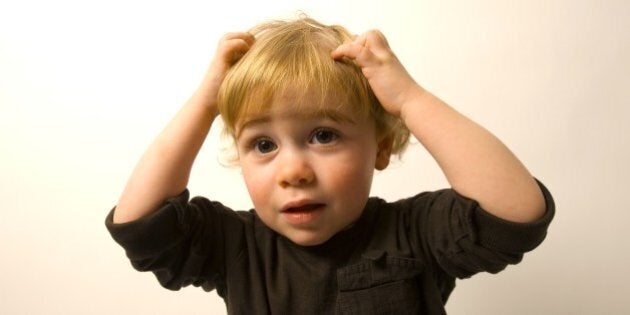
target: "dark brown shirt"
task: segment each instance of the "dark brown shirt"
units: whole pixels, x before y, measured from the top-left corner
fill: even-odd
[[[113,209],[106,219],[107,227],[115,240],[124,247],[135,269],[153,272],[164,287],[174,290],[190,285],[199,286],[208,291],[215,289],[224,300],[229,314],[443,314],[445,304],[455,285],[455,278],[467,278],[480,271],[497,273],[508,265],[520,262],[524,253],[533,249],[542,242],[555,211],[551,194],[541,185],[548,207],[545,216],[534,223],[518,224],[495,217],[480,208],[476,202],[449,190],[424,193],[392,203],[371,197],[361,217],[352,227],[339,233],[322,245],[307,247],[298,246],[264,225],[253,211],[234,211],[217,202],[198,197],[188,201],[188,192],[169,200],[159,211],[139,220],[123,224],[112,224]]]

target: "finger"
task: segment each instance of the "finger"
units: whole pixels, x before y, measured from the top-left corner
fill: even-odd
[[[255,41],[255,39],[253,35],[249,33],[245,32],[226,33],[222,38],[217,49],[217,54],[218,58],[229,64],[232,64],[239,60],[251,47]]]
[[[348,57],[352,59],[356,58],[358,54],[357,48],[353,47],[353,45],[351,44],[343,44],[334,49],[331,53],[331,57],[336,60],[342,59],[344,57]]]
[[[225,52],[228,51],[247,51],[253,44],[255,40],[253,36],[249,33],[245,32],[234,32],[232,33],[228,33],[223,36],[219,42],[217,50]]]
[[[226,33],[221,39],[221,41],[228,41],[234,39],[241,39],[245,41],[250,45],[254,43],[255,39],[253,35],[251,33],[247,32],[233,32],[229,33]]]
[[[242,39],[234,39],[227,43],[226,52],[225,56],[227,61],[232,64],[239,60],[243,55],[249,51],[250,47],[249,43]]]
[[[373,29],[366,32],[366,36],[367,40],[368,41],[373,45],[378,47],[389,48],[389,44],[386,38],[382,32],[377,29]]]
[[[352,41],[348,41],[341,45],[331,52],[331,56],[336,60],[340,59],[344,57],[348,57],[352,59],[356,59],[361,53],[363,49],[365,49],[366,38],[365,34],[359,35],[361,36],[354,35]]]
[[[378,30],[374,29],[366,32],[363,36],[362,43],[366,48],[364,51],[365,55],[364,58],[365,62],[386,62],[391,59],[396,59],[395,55],[391,49],[387,40],[383,33]]]
[[[354,43],[344,44],[340,46],[332,52],[331,51],[331,55],[335,60],[339,60],[342,58],[347,57],[355,61],[360,67],[364,67],[379,63],[378,59],[371,49],[365,46]]]

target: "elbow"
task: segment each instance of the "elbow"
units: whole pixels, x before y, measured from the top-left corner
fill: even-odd
[[[541,219],[545,214],[546,210],[546,206],[545,199],[542,193],[538,187],[536,187],[536,191],[532,192],[522,200],[519,204],[515,206],[515,211],[513,211],[513,218],[504,218],[508,220],[519,223],[530,223],[535,222]]]
[[[485,203],[480,202],[480,206],[485,210],[502,219],[517,223],[533,223],[543,218],[547,210],[547,203],[543,192],[537,181],[533,177],[531,185],[522,186],[518,188],[494,195],[497,197],[492,199]]]

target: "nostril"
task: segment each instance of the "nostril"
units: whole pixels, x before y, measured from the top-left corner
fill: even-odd
[[[279,181],[280,186],[284,188],[291,186],[305,186],[311,184],[314,180],[315,177],[312,171],[306,170],[301,172],[286,176]]]
[[[283,156],[284,157],[280,162],[277,175],[279,185],[284,188],[291,186],[304,186],[309,184],[314,181],[315,177],[314,171],[311,167],[307,157],[299,152],[290,151],[285,149]]]

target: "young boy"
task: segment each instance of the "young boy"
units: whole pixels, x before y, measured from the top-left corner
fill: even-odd
[[[362,314],[407,313],[441,314],[457,278],[467,278],[480,271],[495,273],[521,260],[523,253],[533,249],[543,240],[555,210],[550,194],[497,138],[419,86],[404,69],[380,32],[374,30],[353,38],[343,27],[323,25],[307,17],[296,20],[265,23],[247,33],[229,33],[221,40],[214,59],[201,86],[145,153],[132,175],[116,207],[107,217],[106,225],[116,241],[123,246],[135,269],[154,272],[163,287],[175,290],[191,284],[209,291],[214,289],[224,298],[229,314]],[[190,200],[186,187],[192,164],[217,114],[223,118],[226,132],[234,139],[238,162],[255,209],[236,212],[221,204],[199,197]],[[386,169],[391,155],[401,153],[411,132],[440,164],[452,188],[434,192],[427,192],[392,203],[369,196],[374,169]]]

